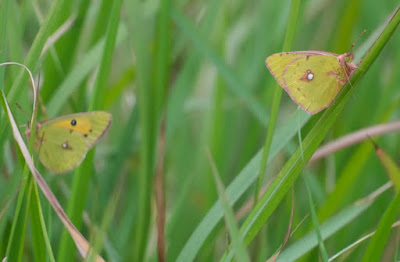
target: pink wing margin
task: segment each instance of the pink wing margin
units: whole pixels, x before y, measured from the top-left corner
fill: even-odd
[[[267,57],[265,61],[266,65],[270,72],[278,83],[289,95],[293,101],[296,101],[292,96],[287,87],[285,83],[281,83],[277,77],[273,72],[267,61],[269,57],[274,56],[292,54],[301,54],[305,56],[316,56],[318,55],[333,56],[338,58],[338,63],[343,69],[346,75],[347,81],[351,84],[349,80],[351,76],[358,67],[352,62],[354,57],[352,53],[346,53],[339,55],[334,53],[323,51],[294,51],[292,52],[286,52],[276,53],[272,55]],[[323,109],[316,112],[312,112],[303,107],[302,105],[298,104],[302,109],[309,113],[313,114],[317,113]],[[301,57],[296,57],[285,66],[285,67],[300,58]],[[349,62],[346,62],[346,58],[349,58]],[[326,106],[328,107],[330,105],[330,104]],[[327,107],[323,108],[324,109]]]
[[[268,64],[267,59],[272,56],[291,54],[304,54],[305,56],[322,55],[329,56],[333,56],[338,58],[339,64],[344,70],[347,76],[348,80],[353,73],[357,68],[357,66],[353,63],[352,62],[354,57],[353,54],[349,53],[345,53],[340,55],[334,53],[323,51],[294,51],[292,52],[286,52],[276,53],[266,58],[265,62],[267,67],[273,76],[280,85],[286,90],[284,83],[279,82],[278,78],[276,76]],[[346,58],[349,58],[350,62],[346,62]],[[293,60],[298,59],[298,57],[293,59]],[[291,62],[287,64],[289,64],[293,62],[292,60]]]

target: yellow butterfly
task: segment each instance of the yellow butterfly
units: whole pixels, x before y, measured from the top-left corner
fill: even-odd
[[[282,86],[292,99],[295,102],[304,110],[312,114],[318,113],[330,105],[346,83],[357,67],[352,63],[353,55],[349,53],[339,55],[332,53],[321,51],[298,51],[294,52],[286,52],[274,54],[266,58],[266,66],[279,84]]]
[[[77,167],[83,160],[87,153],[104,134],[111,124],[112,116],[110,113],[102,111],[93,111],[66,115],[44,121],[37,124],[36,129],[36,135],[34,145],[35,150],[38,154],[40,160],[45,167],[55,173],[65,173]],[[31,132],[27,129],[26,133],[29,138]]]

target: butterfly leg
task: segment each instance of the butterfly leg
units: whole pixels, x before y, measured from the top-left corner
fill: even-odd
[[[38,154],[39,156],[40,154],[40,152],[42,144],[44,140],[45,131],[44,133],[43,131],[43,133],[40,137],[39,141]]]

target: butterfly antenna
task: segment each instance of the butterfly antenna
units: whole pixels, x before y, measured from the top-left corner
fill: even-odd
[[[360,39],[366,32],[366,29],[363,30],[363,31],[357,39],[351,46],[348,52],[349,54],[353,48]]]
[[[28,119],[27,124],[22,125],[21,127],[25,126],[26,125],[27,125],[29,129],[30,127],[30,120],[29,120],[30,118],[28,114],[22,107],[22,106],[17,103],[16,104],[16,105],[24,114],[27,119]]]
[[[29,115],[27,113],[22,107],[19,103],[16,103],[16,105],[24,114],[28,119],[29,117]]]

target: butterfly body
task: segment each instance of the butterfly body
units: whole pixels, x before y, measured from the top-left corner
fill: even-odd
[[[55,173],[62,173],[67,172],[73,169],[81,163],[85,157],[87,153],[104,134],[107,130],[111,122],[112,117],[110,113],[102,111],[95,111],[91,112],[86,112],[67,115],[51,119],[38,123],[36,127],[36,134],[34,147],[38,154],[40,160],[45,167]],[[27,136],[30,137],[30,130],[27,130]]]
[[[352,62],[353,58],[352,54],[348,53],[341,55],[320,51],[297,51],[295,52],[286,52],[274,54],[270,56],[266,59],[266,65],[269,70],[276,80],[285,90],[294,101],[304,110],[313,114],[317,113],[329,106],[334,100],[357,67]]]

